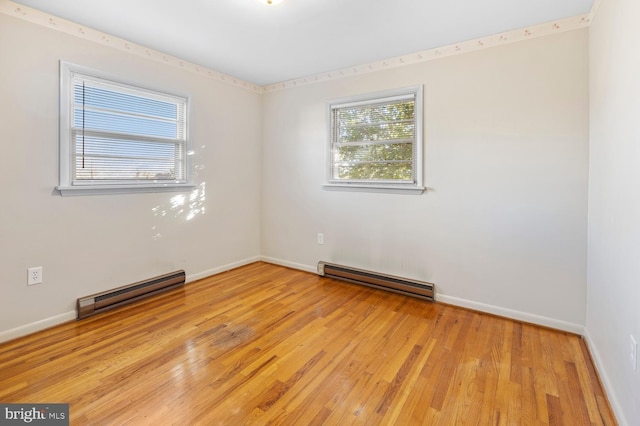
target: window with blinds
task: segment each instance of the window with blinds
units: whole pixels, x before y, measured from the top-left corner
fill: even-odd
[[[334,101],[330,103],[330,128],[328,186],[334,186],[413,189],[422,190],[422,88],[418,87]]]
[[[144,89],[105,78],[98,73],[70,64],[63,63],[61,70],[61,179],[60,190],[90,188],[137,188],[151,189],[156,188],[175,189],[188,184],[187,153],[187,99],[165,93]]]

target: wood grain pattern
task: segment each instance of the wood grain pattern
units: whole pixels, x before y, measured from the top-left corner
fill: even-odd
[[[70,402],[71,424],[342,425],[616,425],[585,345],[581,337],[437,303],[426,302],[260,262],[192,283],[183,288],[82,321],[70,323],[0,345],[0,403]]]

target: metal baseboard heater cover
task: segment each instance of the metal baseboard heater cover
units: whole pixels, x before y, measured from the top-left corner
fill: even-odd
[[[125,305],[130,304],[135,302],[178,287],[184,285],[186,280],[185,270],[180,270],[166,274],[120,287],[107,291],[84,297],[77,299],[77,320],[81,319]]]
[[[319,276],[329,277],[349,282],[385,290],[430,301],[435,301],[435,286],[431,283],[384,274],[321,261],[317,267]]]

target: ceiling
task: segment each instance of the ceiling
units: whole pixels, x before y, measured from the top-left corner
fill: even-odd
[[[268,6],[257,0],[13,0],[19,3],[206,67],[261,86],[363,64],[539,24],[588,13],[594,0],[287,0],[278,5]]]

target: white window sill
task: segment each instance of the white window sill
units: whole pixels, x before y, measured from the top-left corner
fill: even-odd
[[[74,196],[97,195],[128,194],[135,193],[148,193],[171,192],[190,191],[197,187],[193,184],[170,184],[158,185],[104,185],[70,186],[57,186],[56,188],[60,193],[61,196]]]
[[[364,192],[387,193],[409,194],[414,195],[419,195],[423,194],[426,188],[421,186],[405,186],[383,185],[350,184],[324,184],[322,189],[333,191],[347,191]]]

